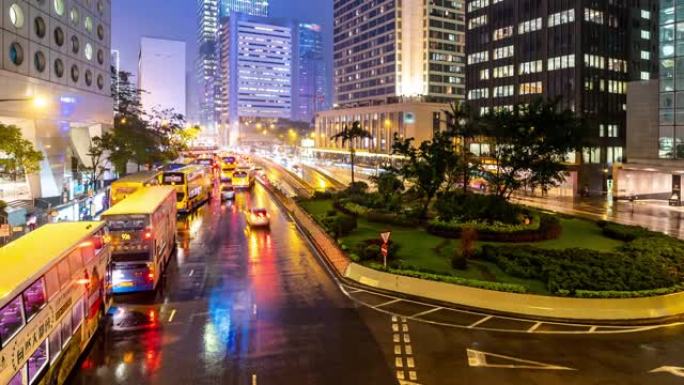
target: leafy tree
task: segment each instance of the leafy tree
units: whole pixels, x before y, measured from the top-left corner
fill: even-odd
[[[370,138],[372,137],[370,133],[362,128],[360,122],[357,121],[353,122],[351,127],[345,125],[341,131],[330,138],[335,141],[342,140],[342,147],[349,143],[351,173],[351,179],[352,185],[355,181],[355,172],[354,174],[355,156],[356,153],[355,148],[356,142],[361,139]]]
[[[404,190],[404,185],[396,171],[392,169],[388,169],[378,175],[371,177],[371,181],[376,185],[378,192],[382,198],[385,205],[397,194]]]
[[[448,110],[444,110],[446,117],[446,127],[447,131],[455,140],[455,149],[461,155],[456,158],[457,164],[451,165],[447,171],[447,192],[455,185],[457,179],[462,185],[463,191],[465,194],[470,183],[471,176],[479,170],[480,166],[480,161],[478,157],[470,151],[470,145],[482,132],[478,118],[470,106],[463,102],[452,102]]]
[[[90,158],[90,165],[85,168],[90,172],[89,185],[95,188],[96,183],[104,174],[107,169],[106,167],[108,156],[108,148],[112,146],[110,144],[114,139],[112,133],[106,132],[101,136],[92,138],[89,146],[89,150],[87,154]]]
[[[0,124],[0,153],[6,154],[0,161],[0,166],[2,166],[4,173],[10,176],[12,180],[16,181],[19,175],[24,175],[34,173],[39,171],[40,163],[44,158],[42,152],[36,150],[31,142],[25,139],[22,134],[21,130],[18,126]]]
[[[403,155],[405,159],[398,172],[407,180],[411,182],[423,198],[422,207],[420,214],[422,218],[426,217],[430,204],[444,183],[445,176],[450,167],[458,163],[458,155],[453,150],[453,142],[451,134],[447,132],[435,132],[431,141],[423,141],[417,148],[412,145],[413,138],[401,140],[395,133],[393,147],[393,154]]]
[[[570,110],[559,110],[559,99],[545,101],[539,98],[526,105],[515,106],[512,110],[500,110],[487,115],[482,119],[485,133],[492,145],[490,155],[496,164],[495,171],[487,171],[489,180],[495,188],[495,193],[507,200],[513,192],[526,185],[541,188],[543,192],[563,182],[566,174],[564,164],[572,151],[580,151],[586,144],[587,125]]]

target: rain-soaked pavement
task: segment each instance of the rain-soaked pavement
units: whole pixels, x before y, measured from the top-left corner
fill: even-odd
[[[212,202],[178,223],[178,252],[171,262],[161,289],[155,295],[131,295],[117,298],[111,321],[99,334],[69,382],[73,385],[147,384],[172,385],[234,384],[239,385],[357,385],[373,384],[487,385],[498,384],[533,385],[606,385],[681,384],[684,373],[684,328],[681,324],[658,328],[614,329],[598,326],[545,323],[443,308],[440,304],[420,303],[348,285],[339,285],[310,251],[292,222],[259,184],[250,192],[239,193],[235,202]],[[257,206],[267,208],[271,215],[271,230],[251,230],[245,225],[244,209]]]
[[[396,377],[380,347],[383,343],[390,348],[390,341],[377,341],[361,315],[307,248],[294,226],[280,210],[262,187],[256,186],[252,192],[239,193],[234,203],[213,202],[179,223],[178,240],[180,249],[169,266],[164,284],[155,297],[135,295],[117,298],[112,323],[98,338],[72,380],[72,384],[341,384],[395,384]],[[250,207],[266,207],[271,215],[271,230],[251,230],[246,226],[243,210]],[[378,314],[370,321],[389,325],[389,316]]]

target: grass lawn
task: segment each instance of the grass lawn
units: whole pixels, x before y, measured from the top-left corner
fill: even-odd
[[[545,284],[539,281],[512,277],[504,272],[493,263],[477,260],[469,262],[466,270],[452,269],[450,261],[450,257],[459,246],[460,241],[438,237],[428,233],[420,228],[407,228],[391,226],[391,239],[399,245],[398,258],[410,265],[437,273],[456,276],[469,279],[520,284],[528,288],[530,293],[547,294]],[[533,243],[530,244],[540,248],[557,249],[580,247],[606,251],[612,250],[621,245],[620,241],[613,240],[603,236],[600,229],[595,223],[586,220],[561,218],[562,234],[558,239]],[[349,235],[342,238],[340,242],[350,248],[354,245],[367,239],[380,238],[380,232],[390,229],[387,225],[372,222],[359,218],[357,229]],[[333,208],[331,200],[301,201],[301,206],[320,221]],[[502,243],[487,242],[487,243],[502,245]]]

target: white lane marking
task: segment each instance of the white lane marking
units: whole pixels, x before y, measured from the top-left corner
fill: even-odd
[[[192,277],[194,274],[194,269],[191,269],[191,270],[188,275],[190,277]]]
[[[668,373],[675,376],[680,377],[684,377],[684,367],[668,366],[662,366],[649,371],[649,373],[657,373],[661,372]]]
[[[485,317],[475,322],[468,326],[468,328],[474,328],[474,327],[483,323],[494,317],[490,315]]]
[[[414,314],[409,317],[414,318],[426,315],[437,311],[443,309],[442,307],[436,307],[432,309],[431,309],[421,312]]]
[[[388,305],[401,301],[401,299],[395,298],[395,299],[382,303],[378,305],[377,305],[373,307],[376,308]]]
[[[492,368],[515,369],[551,370],[577,370],[572,368],[556,365],[543,363],[537,361],[527,360],[515,357],[479,351],[472,349],[466,349],[468,361],[468,365],[471,367],[487,367]],[[502,360],[510,362],[510,364],[500,364],[502,363],[492,364],[487,362],[487,357],[497,358],[499,362]]]
[[[252,385],[257,385],[257,376],[256,374],[252,374]]]
[[[542,325],[542,322],[537,322],[526,331],[529,333],[531,333],[535,331],[538,327]]]
[[[597,329],[597,326],[592,326],[589,330],[588,332],[590,333],[594,333]]]
[[[176,313],[176,309],[173,309],[171,312],[171,313],[168,320],[169,323],[173,322],[174,317]]]

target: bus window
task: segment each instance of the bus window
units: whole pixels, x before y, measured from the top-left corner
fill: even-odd
[[[57,292],[59,292],[60,288],[59,277],[58,273],[58,269],[55,265],[45,276],[47,295],[48,299],[52,299]]]
[[[22,377],[23,367],[22,369],[18,371],[8,384],[9,385],[23,385],[23,375]]]
[[[75,332],[76,330],[81,324],[83,320],[83,299],[79,299],[77,303],[74,306],[72,312],[72,331]]]
[[[56,329],[49,337],[49,347],[50,363],[53,363],[56,359],[61,351],[61,341],[60,330]]]
[[[21,297],[19,296],[10,302],[0,310],[0,340],[2,343],[3,348],[7,343],[19,330],[24,324],[24,319],[22,309]]]
[[[44,280],[41,278],[34,283],[29,287],[22,293],[26,318],[28,321],[35,315],[46,305],[46,301]]]
[[[83,261],[82,256],[80,250],[76,250],[72,251],[69,256],[69,262],[71,269],[72,275],[77,273],[83,269]]]
[[[64,316],[61,326],[61,332],[62,348],[64,348],[68,343],[72,335],[71,321],[71,317],[70,316],[66,316],[65,318]]]
[[[60,262],[58,266],[59,279],[61,284],[61,287],[64,288],[68,284],[70,283],[71,273],[69,268],[69,264],[67,258],[63,258]]]
[[[110,230],[114,231],[129,230],[141,230],[145,228],[145,219],[122,219],[120,220],[112,220],[108,221]]]
[[[38,375],[46,366],[48,362],[47,339],[40,344],[35,352],[31,356],[28,361],[28,374],[29,384],[33,384],[35,379]]]

